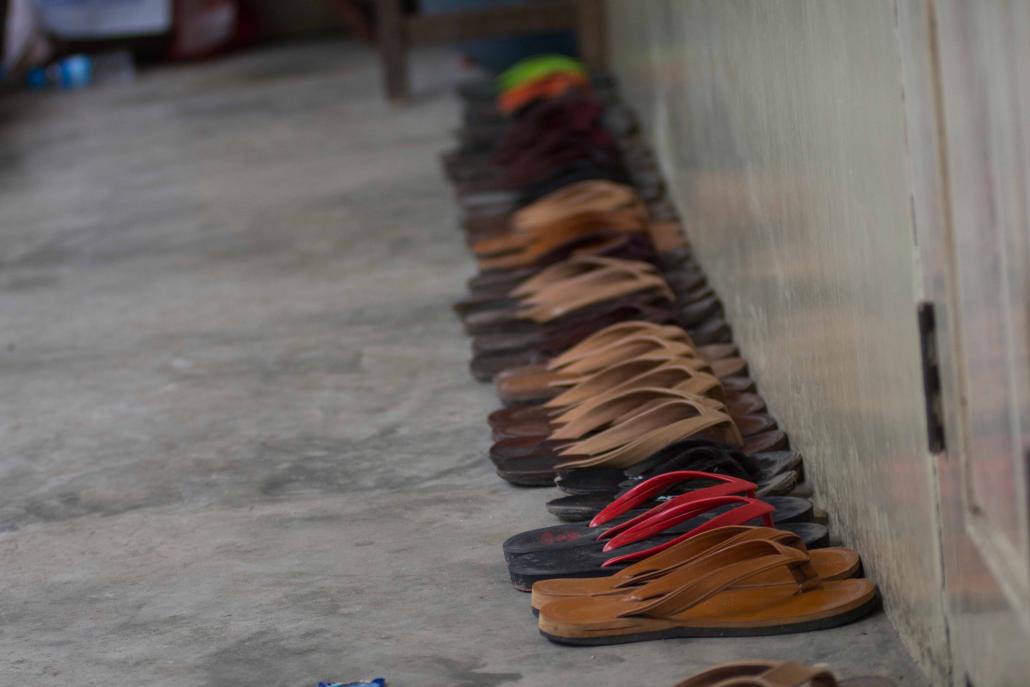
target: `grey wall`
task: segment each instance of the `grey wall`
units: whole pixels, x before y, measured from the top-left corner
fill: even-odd
[[[927,451],[915,310],[922,282],[913,228],[901,54],[910,47],[899,38],[895,3],[884,0],[761,1],[757,0],[608,0],[613,68],[627,100],[635,107],[658,154],[695,249],[725,303],[737,337],[774,412],[804,455],[817,500],[830,514],[835,533],[862,553],[869,575],[880,585],[888,612],[910,650],[936,684],[945,684],[949,661],[943,609],[933,461]]]

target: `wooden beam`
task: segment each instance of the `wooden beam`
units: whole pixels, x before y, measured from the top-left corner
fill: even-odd
[[[384,69],[384,86],[389,99],[395,101],[405,100],[409,94],[409,85],[407,55],[408,44],[401,0],[376,0],[375,4],[377,21],[376,26],[377,39]]]
[[[607,27],[603,0],[576,0],[577,22],[577,38],[580,58],[592,72],[607,72]]]
[[[550,2],[532,2],[521,5],[450,13],[412,16],[406,22],[408,44],[443,43],[482,38],[532,33],[542,33],[576,28],[577,10],[574,2],[567,0]]]

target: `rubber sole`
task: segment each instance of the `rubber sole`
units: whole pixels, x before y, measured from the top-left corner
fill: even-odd
[[[554,487],[554,473],[536,476],[532,475],[514,475],[506,474],[498,470],[497,475],[514,486],[531,488],[538,487]]]
[[[509,569],[509,577],[512,587],[518,591],[523,592],[531,592],[534,582],[555,578],[555,576],[549,575],[539,575],[512,573]],[[576,575],[577,578],[584,578],[607,577],[613,574],[613,570],[605,568],[597,568],[596,573],[592,570],[590,575],[581,573]]]
[[[664,639],[691,638],[715,638],[769,636],[798,633],[828,629],[852,623],[865,617],[879,608],[881,602],[878,592],[871,600],[857,607],[844,613],[826,618],[794,624],[744,628],[672,628],[656,632],[611,636],[583,637],[564,637],[550,634],[540,629],[541,635],[553,642],[573,646],[598,646],[631,643]]]
[[[596,508],[552,507],[548,505],[547,510],[556,517],[565,522],[573,523],[587,521],[596,515],[600,510]]]
[[[531,591],[533,584],[539,581],[558,578],[584,578],[608,576],[615,573],[624,566],[613,568],[603,568],[599,566],[591,569],[569,570],[558,572],[552,570],[546,571],[530,568],[526,570],[512,570],[512,560],[508,560],[508,567],[509,579],[513,588],[519,591],[526,592]],[[828,529],[820,523],[788,523],[784,529],[794,531],[800,535],[809,549],[815,549],[827,547],[831,543]]]

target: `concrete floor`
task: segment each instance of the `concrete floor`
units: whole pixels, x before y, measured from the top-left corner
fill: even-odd
[[[468,344],[448,311],[471,267],[455,227],[455,208],[435,163],[459,112],[443,88],[453,60],[434,54],[417,59],[416,83],[425,96],[412,108],[393,110],[380,101],[376,63],[362,48],[326,44],[275,49],[146,75],[134,86],[74,94],[0,99],[0,669],[2,685],[314,686],[315,682],[383,675],[395,686],[668,685],[713,662],[744,657],[788,657],[832,663],[845,675],[871,671],[893,675],[904,685],[923,684],[884,617],[820,634],[745,640],[671,641],[580,650],[551,645],[537,635],[526,597],[508,587],[499,543],[513,532],[553,521],[541,506],[552,493],[511,489],[495,477],[483,455],[489,443],[484,417],[495,397],[467,375]]]

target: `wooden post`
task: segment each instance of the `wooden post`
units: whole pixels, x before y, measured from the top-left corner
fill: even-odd
[[[0,59],[1,61],[5,53],[6,45],[6,40],[8,13],[8,0],[0,0]]]
[[[604,0],[576,0],[577,22],[577,39],[581,59],[591,71],[602,72],[607,72],[607,29],[605,15]]]
[[[406,29],[401,0],[375,0],[377,18],[376,33],[384,69],[385,89],[389,100],[402,101],[408,98],[409,88]]]

